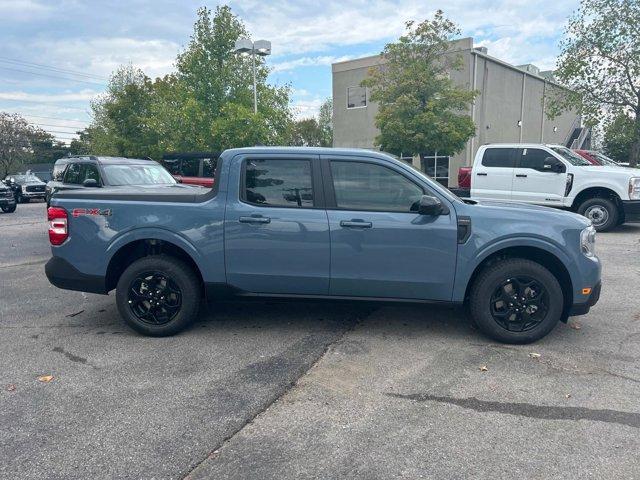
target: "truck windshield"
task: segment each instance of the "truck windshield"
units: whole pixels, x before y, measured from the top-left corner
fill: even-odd
[[[588,152],[592,155],[603,165],[610,166],[620,166],[619,164],[610,158],[605,155],[598,152],[592,152],[594,151],[590,152]]]
[[[170,175],[166,169],[159,165],[146,164],[136,165],[114,164],[112,165],[104,165],[103,170],[107,184],[112,186],[135,185],[177,184],[176,180]]]
[[[569,149],[565,147],[550,147],[553,151],[562,156],[568,162],[575,166],[588,166],[592,164],[578,154]]]

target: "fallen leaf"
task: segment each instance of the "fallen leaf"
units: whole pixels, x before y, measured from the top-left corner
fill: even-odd
[[[540,358],[541,356],[541,354],[533,352],[530,352],[529,355],[529,357],[534,358]]]
[[[7,387],[7,391],[8,391],[12,392],[16,390],[16,386],[13,384],[9,384]]]
[[[576,330],[580,330],[582,327],[582,326],[579,322],[575,321],[574,321],[570,323],[569,322],[569,327]]]
[[[41,382],[47,383],[51,382],[54,378],[54,376],[52,375],[45,375],[37,377],[39,378],[36,379]]]
[[[479,367],[479,370],[483,372],[488,371],[488,367],[485,365],[483,365]]]

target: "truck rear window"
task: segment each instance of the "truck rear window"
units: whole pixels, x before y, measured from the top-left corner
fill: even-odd
[[[514,153],[515,149],[509,148],[487,148],[484,153],[482,160],[482,165],[486,167],[494,167],[513,168],[515,165],[515,157]]]

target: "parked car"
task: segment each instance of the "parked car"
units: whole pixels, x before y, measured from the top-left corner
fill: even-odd
[[[214,181],[214,176],[216,168],[216,164],[219,154],[212,152],[189,152],[187,153],[171,153],[163,155],[162,163],[178,182],[188,184],[198,185],[209,188],[213,187]]]
[[[5,178],[5,183],[13,192],[15,198],[18,203],[26,203],[33,199],[44,199],[46,184],[33,174],[18,174],[16,175],[10,175]]]
[[[624,222],[640,222],[640,172],[635,169],[606,166],[595,166],[568,148],[558,145],[528,144],[487,144],[478,149],[473,165],[470,195],[471,199],[527,203],[566,209],[586,216],[598,231],[606,231]]]
[[[8,186],[1,182],[0,183],[0,207],[4,213],[11,213],[15,212],[16,208],[16,202],[13,193],[12,189]]]
[[[219,157],[213,189],[177,192],[169,186],[111,188],[62,191],[51,199],[49,236],[53,256],[44,269],[51,283],[61,288],[105,294],[114,289],[119,313],[132,328],[146,335],[161,336],[177,333],[195,320],[203,295],[209,302],[230,297],[275,297],[407,302],[467,304],[475,322],[485,334],[505,343],[530,343],[548,334],[560,320],[587,313],[599,298],[601,265],[594,251],[595,231],[586,218],[567,212],[536,206],[460,200],[441,185],[406,164],[378,151],[312,148],[276,147],[227,150]]]
[[[605,155],[599,152],[592,150],[587,150],[578,149],[573,150],[593,165],[602,166],[622,166]]]
[[[65,190],[92,189],[108,186],[118,187],[123,185],[132,186],[157,185],[161,184],[173,185],[178,182],[168,173],[166,169],[156,162],[151,160],[132,159],[116,157],[81,156],[83,157],[66,157],[55,162],[53,173],[53,178],[46,186],[46,200],[48,205],[54,193]]]

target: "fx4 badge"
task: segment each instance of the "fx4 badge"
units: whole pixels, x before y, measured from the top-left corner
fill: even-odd
[[[77,218],[77,217],[86,215],[91,216],[112,216],[112,209],[101,209],[95,208],[87,209],[81,208],[77,208],[72,210],[72,216]]]

